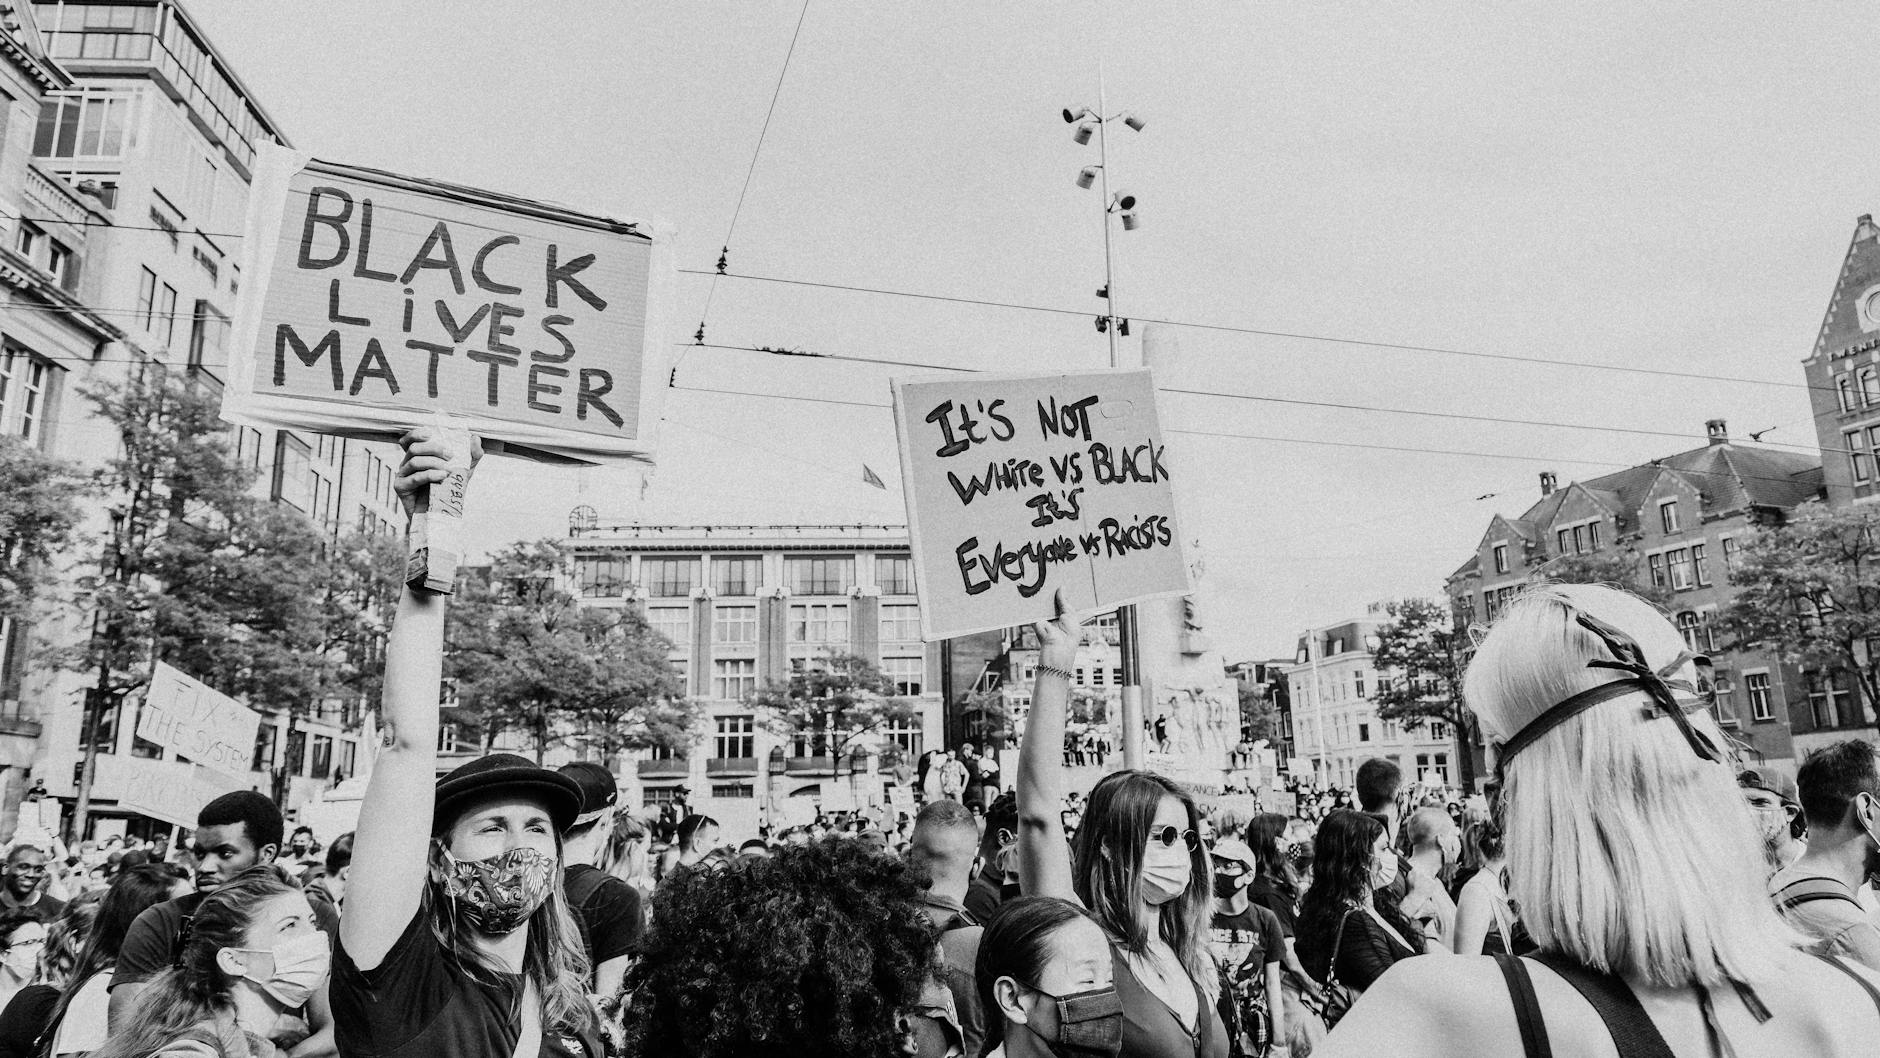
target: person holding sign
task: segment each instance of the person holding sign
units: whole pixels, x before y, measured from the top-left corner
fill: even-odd
[[[1018,766],[1019,860],[1025,895],[1075,900],[1088,909],[1107,935],[1124,1016],[1121,1058],[1227,1058],[1229,1042],[1217,1008],[1219,974],[1208,948],[1213,907],[1212,871],[1199,837],[1200,817],[1194,800],[1167,778],[1149,771],[1127,770],[1107,775],[1091,790],[1081,825],[1068,847],[1061,816],[1065,790],[1061,750],[1078,636],[1059,593],[1055,600],[1057,619],[1035,625],[1042,646],[1031,708]]]
[[[389,638],[383,695],[384,739],[365,794],[355,835],[350,899],[343,910],[331,993],[341,1053],[359,1057],[434,1055],[600,1058],[602,1050],[586,987],[590,967],[562,888],[560,837],[582,810],[581,790],[574,780],[510,754],[489,754],[435,780],[445,600],[441,594],[406,584]],[[409,513],[418,513],[427,488],[455,477],[457,497],[482,451],[474,440],[451,431],[419,429],[400,439],[407,453],[394,484]]]

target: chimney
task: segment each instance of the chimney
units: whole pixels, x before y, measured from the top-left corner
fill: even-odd
[[[1729,444],[1726,419],[1710,419],[1706,423],[1708,442],[1711,446]]]
[[[1551,471],[1544,471],[1539,474],[1542,498],[1549,496],[1557,489],[1557,479],[1555,473]]]
[[[1860,241],[1866,239],[1880,238],[1880,229],[1874,224],[1871,214],[1863,214],[1858,217],[1854,241]]]

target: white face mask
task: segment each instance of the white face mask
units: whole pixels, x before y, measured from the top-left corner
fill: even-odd
[[[1376,853],[1370,868],[1370,881],[1373,891],[1390,885],[1396,880],[1398,873],[1398,862],[1395,853],[1387,849],[1380,853]]]
[[[232,949],[247,955],[268,955],[272,962],[272,971],[265,978],[254,975],[255,960],[247,960],[242,976],[254,983],[287,1008],[301,1007],[328,977],[331,961],[330,940],[325,932],[315,931],[284,940],[272,950]]]
[[[35,943],[16,943],[7,949],[4,959],[4,965],[17,979],[30,980],[35,974],[39,955],[44,949],[44,942]]]
[[[1192,865],[1190,854],[1185,845],[1178,843],[1172,847],[1166,847],[1157,842],[1151,841],[1145,854],[1141,870],[1143,898],[1152,905],[1159,906],[1175,900],[1185,892],[1191,879]]]

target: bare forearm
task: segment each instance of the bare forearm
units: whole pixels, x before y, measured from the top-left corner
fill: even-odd
[[[382,742],[387,749],[416,750],[435,758],[441,681],[443,631],[447,607],[444,597],[404,588],[391,632],[388,637],[382,697]]]
[[[1071,873],[1061,815],[1065,790],[1061,754],[1069,692],[1067,680],[1041,672],[1036,679],[1025,739],[1022,743],[1016,781],[1019,818],[1019,851],[1021,883],[1027,895],[1071,896]]]

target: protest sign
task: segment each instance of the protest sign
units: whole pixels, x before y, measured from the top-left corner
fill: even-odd
[[[667,337],[660,314],[670,277],[668,234],[647,223],[615,220],[517,197],[311,159],[302,153],[269,147],[260,156],[251,192],[241,295],[234,326],[222,413],[233,422],[386,440],[444,416],[482,439],[491,450],[565,461],[650,461],[658,399],[665,387]]]
[[[93,791],[96,797],[117,802],[118,807],[186,828],[194,828],[201,808],[216,797],[231,790],[247,788],[247,784],[202,766],[176,761],[165,761],[100,755],[96,763]]]
[[[1060,589],[1070,610],[1086,614],[1153,597],[1189,594],[1192,589],[1176,519],[1170,463],[1162,438],[1151,373],[1141,369],[1068,374],[901,379],[892,386],[924,639],[928,641],[1047,619],[1053,615],[1053,592]]]
[[[138,713],[136,736],[183,755],[192,761],[236,777],[242,777],[252,770],[252,758],[261,719],[260,715],[220,692],[164,663],[158,662]]]
[[[1267,811],[1291,817],[1296,815],[1298,807],[1297,796],[1289,791],[1266,791],[1261,794],[1260,800]]]

